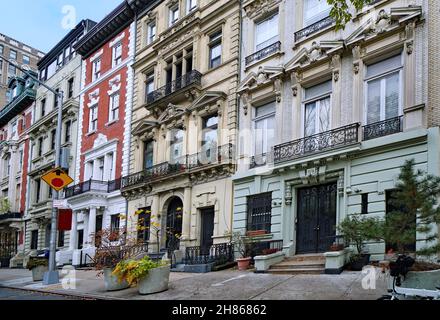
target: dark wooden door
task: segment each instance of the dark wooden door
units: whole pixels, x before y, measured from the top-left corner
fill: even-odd
[[[322,185],[299,189],[298,194],[297,221],[297,253],[318,253],[328,251],[333,242],[336,232],[336,207],[337,187],[335,183]]]
[[[95,246],[100,248],[102,240],[101,234],[103,222],[103,215],[99,215],[97,216],[96,217],[95,236]]]
[[[84,234],[84,230],[78,230],[77,233],[77,249],[81,249],[83,248]]]
[[[214,232],[214,208],[212,207],[213,208],[209,208],[201,210],[201,227],[202,225],[201,232],[201,255],[205,255],[209,254],[210,247],[213,245],[213,241],[212,237]]]

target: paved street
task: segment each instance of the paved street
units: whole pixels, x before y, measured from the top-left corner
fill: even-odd
[[[33,283],[29,270],[9,269],[0,269],[0,286],[19,288],[47,293],[56,293],[96,299],[164,300],[198,300],[202,299],[213,300],[264,300],[269,299],[280,300],[317,300],[326,299],[349,300],[375,300],[385,293],[385,281],[379,272],[379,278],[376,282],[376,289],[362,289],[362,279],[366,276],[360,272],[345,272],[340,275],[284,275],[256,274],[252,272],[244,272],[233,270],[228,270],[204,274],[176,273],[171,273],[169,290],[158,294],[144,296],[138,295],[136,288],[132,288],[116,292],[106,292],[104,288],[104,282],[102,278],[97,277],[95,271],[75,271],[75,281],[65,281],[64,286],[69,283],[70,289],[63,289],[63,284],[44,286],[41,282]]]
[[[0,288],[0,300],[78,300],[79,298],[68,296],[57,295],[45,293],[16,289],[4,288]]]

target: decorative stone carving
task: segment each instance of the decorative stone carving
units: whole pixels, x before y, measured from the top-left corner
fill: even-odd
[[[279,103],[281,102],[282,92],[282,83],[281,79],[277,78],[276,80],[275,78],[274,85],[276,97],[276,101]]]
[[[243,109],[244,115],[246,115],[248,114],[249,98],[250,98],[248,93],[247,92],[243,92],[241,95],[242,105],[243,103]]]
[[[274,6],[280,2],[280,0],[255,0],[247,4],[245,4],[244,8],[246,16],[253,19],[254,18],[258,16],[263,16],[268,13],[272,10]]]
[[[413,40],[409,41],[405,43],[406,47],[406,51],[408,55],[411,55],[413,52],[413,41],[411,41]]]

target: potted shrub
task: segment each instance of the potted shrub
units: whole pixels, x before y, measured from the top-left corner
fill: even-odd
[[[39,257],[31,257],[28,262],[27,264],[27,268],[31,271],[32,271],[32,275],[33,281],[42,281],[44,276],[44,273],[48,271],[48,260],[47,258]]]
[[[350,257],[350,269],[354,271],[361,271],[363,267],[370,262],[370,255],[365,248],[365,241],[376,238],[375,234],[378,232],[379,222],[377,219],[369,218],[360,218],[356,215],[345,218],[340,224],[338,228],[343,235],[344,239],[348,245],[354,245],[357,252]]]
[[[148,255],[139,260],[134,260],[130,259],[119,262],[113,272],[114,275],[118,277],[119,281],[126,281],[130,286],[137,285],[139,294],[143,295],[156,293],[164,291],[168,289],[170,272],[170,264],[165,261],[152,261]]]
[[[251,254],[253,249],[254,240],[250,237],[244,236],[239,232],[233,232],[231,235],[231,242],[236,248],[241,258],[236,259],[239,270],[243,271],[248,269],[252,258]]]

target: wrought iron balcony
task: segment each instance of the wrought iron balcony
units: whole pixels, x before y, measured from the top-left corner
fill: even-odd
[[[160,100],[167,96],[177,92],[182,89],[183,89],[192,85],[201,85],[201,81],[202,75],[199,71],[193,70],[188,73],[180,77],[173,81],[168,83],[164,86],[152,92],[147,94],[145,99],[147,104],[151,104],[152,103]]]
[[[187,247],[186,249],[184,263],[190,265],[204,264],[213,263],[216,265],[221,265],[233,261],[234,255],[233,257],[234,249],[232,243],[222,243],[220,244],[216,244],[209,246],[204,247],[200,246]]]
[[[12,219],[20,219],[22,217],[22,213],[20,212],[5,212],[7,213],[0,214],[0,221],[2,221]]]
[[[181,157],[171,162],[166,162],[158,164],[139,172],[123,177],[121,185],[122,188],[132,187],[138,185],[154,182],[177,174],[186,173],[190,173],[202,169],[207,166],[224,164],[226,163],[230,163],[234,156],[234,147],[231,143],[217,148],[211,148],[198,153]]]
[[[367,125],[363,127],[363,139],[364,141],[373,139],[393,134],[401,132],[403,129],[403,117],[399,116],[374,123]]]
[[[65,199],[82,194],[93,191],[97,192],[108,193],[118,190],[120,190],[121,186],[121,179],[117,179],[112,181],[105,181],[91,180],[85,181],[73,186],[69,187],[65,189]]]
[[[334,20],[332,17],[329,16],[300,30],[296,32],[295,31],[294,38],[295,42],[297,42],[304,38],[305,38],[319,31],[324,29],[333,24]]]
[[[268,56],[272,54],[281,50],[281,43],[282,42],[278,41],[260,50],[245,58],[245,65],[247,66]]]
[[[286,143],[278,145],[274,147],[274,162],[279,163],[287,161],[310,154],[341,147],[356,143],[359,141],[359,123],[355,123],[350,125],[349,125],[325,132],[299,139]]]

